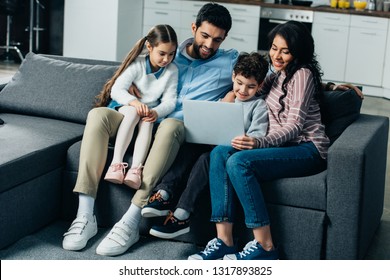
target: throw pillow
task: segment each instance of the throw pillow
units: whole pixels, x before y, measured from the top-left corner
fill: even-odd
[[[85,123],[87,115],[90,109],[93,108],[95,97],[101,90],[105,82],[112,77],[117,68],[113,63],[107,62],[108,65],[93,65],[50,58],[32,53],[28,53],[19,69],[12,79],[0,93],[0,112],[7,112],[21,114],[38,116],[63,120],[79,123]],[[84,62],[85,60],[78,60]]]
[[[354,90],[351,89],[346,91],[325,91],[320,102],[322,120],[325,126],[326,133],[330,140],[332,144],[342,133],[347,127],[359,117],[362,103],[362,99],[358,96]]]

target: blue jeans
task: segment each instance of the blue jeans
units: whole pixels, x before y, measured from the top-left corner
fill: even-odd
[[[265,226],[270,224],[268,213],[261,189],[261,182],[282,178],[307,176],[322,172],[326,167],[326,160],[322,159],[315,146],[312,142],[303,142],[299,144],[291,144],[280,147],[264,148],[241,151],[236,150],[229,146],[218,146],[211,151],[210,160],[210,186],[212,209],[211,222],[234,222],[237,202],[240,203],[244,211],[246,227],[251,228]]]

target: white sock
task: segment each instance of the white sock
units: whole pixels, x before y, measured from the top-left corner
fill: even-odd
[[[141,220],[141,211],[142,209],[134,204],[131,204],[129,208],[122,218],[121,221],[123,221],[127,224],[131,226],[133,228],[138,228]]]
[[[163,199],[166,201],[169,199],[169,193],[167,191],[163,190],[159,190],[158,193],[160,193]]]
[[[180,220],[185,220],[189,218],[191,213],[186,210],[181,208],[177,208],[174,212],[174,217],[178,218]]]
[[[87,218],[87,219],[92,221],[93,220],[94,208],[95,199],[94,198],[90,196],[85,194],[79,193],[79,203],[78,207],[77,216],[81,216],[85,215]]]

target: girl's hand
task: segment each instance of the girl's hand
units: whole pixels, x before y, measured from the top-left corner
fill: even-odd
[[[145,117],[149,115],[150,111],[149,107],[143,103],[138,100],[133,100],[128,104],[136,108],[137,112],[137,114],[141,117]]]
[[[148,115],[142,118],[143,121],[148,122],[154,122],[158,119],[158,115],[156,111],[154,110],[150,110]]]
[[[257,142],[255,138],[244,135],[240,136],[238,136],[233,139],[231,143],[232,147],[238,150],[249,150],[257,148]]]

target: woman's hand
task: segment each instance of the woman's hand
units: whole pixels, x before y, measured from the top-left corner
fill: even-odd
[[[148,122],[154,122],[158,119],[158,115],[156,111],[154,110],[150,110],[149,115],[142,118],[143,121]]]
[[[339,84],[337,85],[333,85],[333,89],[332,87],[331,90],[340,90],[344,91],[349,89],[353,89],[358,95],[359,96],[360,96],[363,100],[364,96],[361,90],[357,87],[351,84]]]
[[[248,150],[257,148],[257,141],[255,138],[244,135],[240,136],[238,136],[233,139],[231,143],[232,147],[238,150]]]
[[[148,106],[138,100],[133,100],[128,104],[136,108],[137,112],[137,114],[141,117],[145,117],[149,116],[150,112],[150,110]]]

